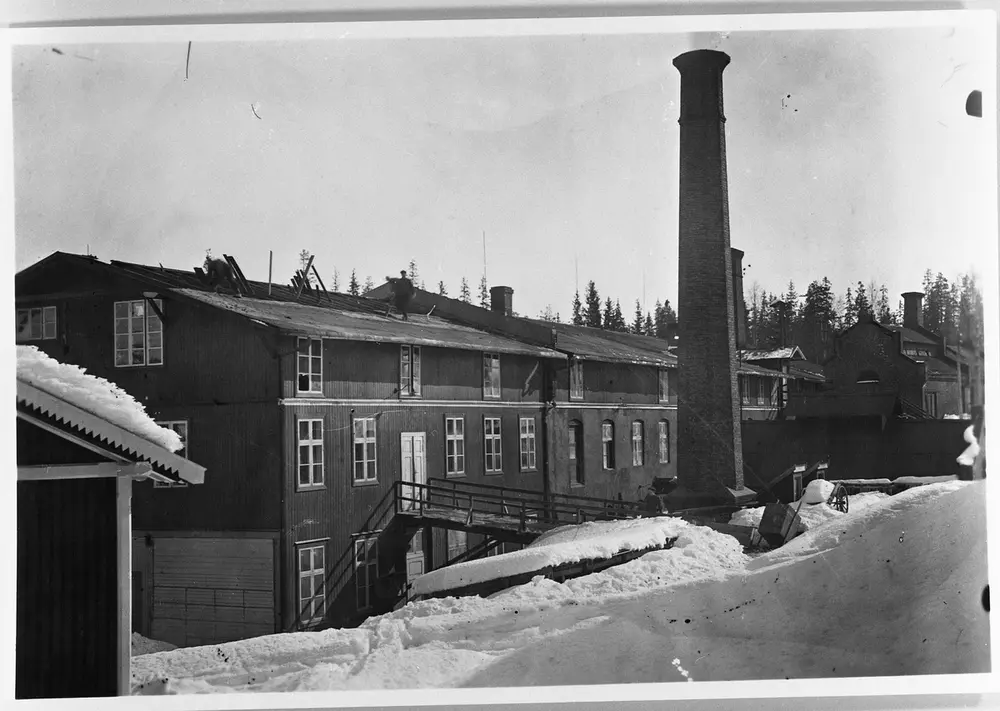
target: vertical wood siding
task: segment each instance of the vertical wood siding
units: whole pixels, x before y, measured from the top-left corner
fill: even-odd
[[[114,697],[118,690],[118,591],[116,485],[114,478],[18,482],[16,681],[16,698]]]

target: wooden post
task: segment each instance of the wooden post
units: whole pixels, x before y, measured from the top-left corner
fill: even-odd
[[[118,625],[118,696],[128,696],[131,692],[131,671],[132,587],[131,573],[132,565],[131,543],[132,539],[131,510],[131,499],[132,481],[130,475],[116,476],[117,520],[117,550],[119,618]]]

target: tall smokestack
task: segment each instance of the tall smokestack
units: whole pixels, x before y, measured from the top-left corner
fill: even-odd
[[[734,310],[736,326],[736,346],[738,350],[746,348],[747,336],[747,317],[744,298],[743,286],[742,263],[744,252],[735,248],[731,248],[733,290],[734,300]]]
[[[912,329],[923,327],[922,304],[924,294],[920,292],[907,292],[902,294],[904,305],[903,323],[904,327]]]
[[[680,328],[678,422],[678,487],[671,499],[672,508],[742,502],[754,495],[744,487],[736,331],[736,307],[730,239],[722,74],[730,59],[727,54],[709,50],[697,50],[680,55],[672,62],[681,74],[678,315]]]

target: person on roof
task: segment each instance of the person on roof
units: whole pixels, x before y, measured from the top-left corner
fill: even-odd
[[[408,306],[415,292],[412,281],[408,278],[405,270],[400,270],[400,277],[396,278],[386,277],[392,289],[392,295],[391,299],[392,303],[401,314],[404,321],[408,319]]]

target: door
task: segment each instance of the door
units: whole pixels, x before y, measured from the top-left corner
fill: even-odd
[[[402,490],[402,511],[408,511],[416,508],[423,497],[423,489],[419,486],[408,486],[404,484],[424,485],[426,481],[425,433],[410,433],[401,433],[401,478],[404,483]]]
[[[424,573],[426,568],[425,542],[425,533],[424,529],[419,529],[413,536],[409,543],[406,556],[406,574],[407,584],[411,585],[415,579]]]

